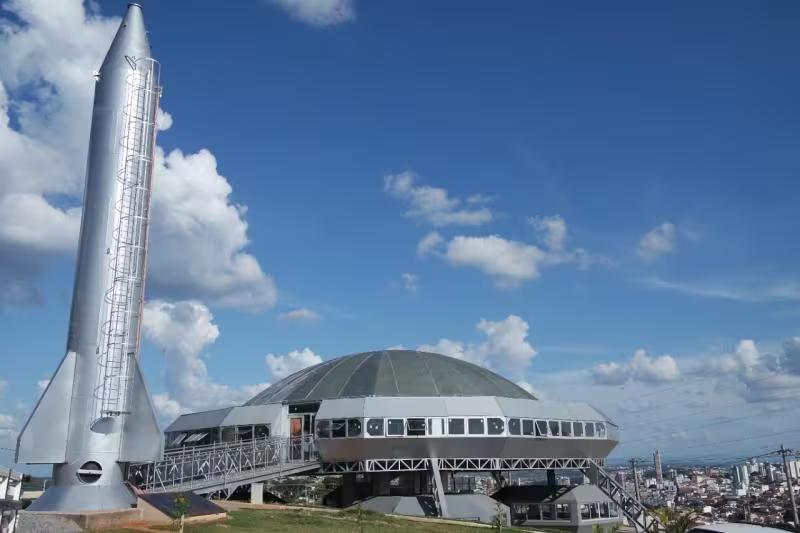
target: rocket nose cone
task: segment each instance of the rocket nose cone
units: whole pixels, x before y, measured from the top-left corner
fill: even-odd
[[[140,4],[130,3],[103,63],[101,70],[117,63],[126,56],[134,58],[150,57],[151,53],[142,9]]]

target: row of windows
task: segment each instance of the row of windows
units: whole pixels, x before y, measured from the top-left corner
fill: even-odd
[[[599,422],[541,420],[522,418],[476,417],[445,417],[414,418],[366,418],[366,437],[385,437],[460,436],[464,435],[481,436],[510,436],[576,438],[607,438],[607,423]],[[362,433],[362,419],[347,419],[317,420],[316,433],[318,438],[333,438],[360,437]]]
[[[262,425],[250,425],[228,426],[217,428],[198,429],[193,431],[183,432],[172,432],[166,434],[166,448],[170,449],[187,446],[199,446],[213,444],[220,442],[236,442],[236,441],[266,438],[270,436],[270,424],[264,424]]]
[[[571,520],[571,504],[564,503],[558,504],[513,504],[512,509],[515,520]],[[613,502],[603,501],[605,502],[593,502],[580,505],[580,516],[582,520],[587,520],[605,518],[615,518],[620,516],[618,506]]]

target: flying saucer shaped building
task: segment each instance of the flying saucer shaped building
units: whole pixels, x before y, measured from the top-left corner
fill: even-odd
[[[269,387],[241,406],[181,416],[166,429],[166,449],[267,437],[310,439],[321,464],[320,473],[360,473],[367,474],[427,470],[419,461],[434,458],[442,471],[482,471],[582,469],[593,463],[601,465],[618,442],[615,424],[588,404],[540,400],[514,383],[485,368],[458,359],[432,353],[402,350],[382,350],[343,356],[294,373]],[[375,484],[377,494],[388,493],[383,479]],[[293,453],[309,453],[298,448]]]

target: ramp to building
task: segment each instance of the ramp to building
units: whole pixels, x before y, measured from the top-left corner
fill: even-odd
[[[273,478],[312,472],[320,467],[316,445],[313,437],[297,438],[278,438],[258,439],[183,449],[166,453],[161,461],[149,463],[134,463],[128,466],[128,481],[144,494],[151,494],[171,492],[189,492],[204,494],[220,491],[232,493],[237,487]]]

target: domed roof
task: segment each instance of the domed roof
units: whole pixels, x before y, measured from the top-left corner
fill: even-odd
[[[432,353],[404,350],[386,350],[354,354],[327,361],[300,371],[287,377],[272,385],[248,401],[245,405],[260,405],[284,402],[318,401],[326,399],[378,396],[402,397],[415,396],[494,396],[524,399],[537,399],[512,382],[482,367],[454,358]]]

